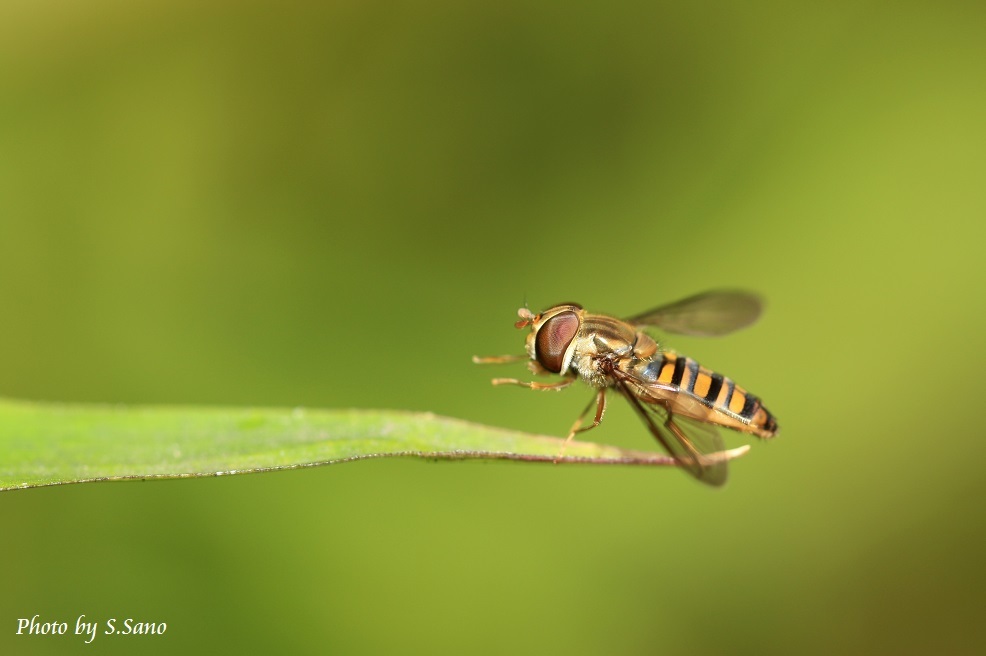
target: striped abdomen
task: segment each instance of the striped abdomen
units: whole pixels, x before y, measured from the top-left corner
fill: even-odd
[[[736,384],[729,378],[700,366],[694,359],[664,351],[644,360],[636,360],[631,366],[634,377],[644,382],[654,384],[665,390],[670,390],[686,397],[671,402],[671,411],[701,420],[707,421],[745,432],[751,432],[763,438],[774,437],[778,428],[775,418],[762,404],[760,399]]]

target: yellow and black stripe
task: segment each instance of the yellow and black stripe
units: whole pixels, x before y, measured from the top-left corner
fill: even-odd
[[[737,385],[729,378],[700,366],[694,359],[668,352],[658,354],[643,368],[642,375],[646,381],[675,388],[681,393],[686,393],[710,407],[734,417],[756,429],[766,437],[771,436],[778,430],[775,418],[762,404],[759,398]]]

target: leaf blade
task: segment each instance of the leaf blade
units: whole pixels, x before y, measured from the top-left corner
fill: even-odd
[[[385,457],[414,457],[445,460],[481,459],[538,462],[674,466],[673,460],[661,453],[628,450],[589,442],[570,442],[563,458],[557,458],[564,440],[475,424],[432,414],[400,411],[166,406],[127,406],[42,403],[0,399],[0,491],[69,483],[116,480],[200,477],[282,470]]]

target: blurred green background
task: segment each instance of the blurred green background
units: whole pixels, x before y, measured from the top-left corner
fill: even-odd
[[[145,2],[94,0],[86,3],[6,1],[0,14],[0,395],[61,401],[384,408],[419,410],[561,436],[591,395],[584,389],[544,395],[489,387],[491,375],[523,375],[523,368],[476,368],[470,355],[520,352],[523,335],[510,326],[525,298],[535,310],[565,300],[622,316],[708,288],[742,286],[765,294],[769,310],[757,327],[722,340],[675,339],[669,343],[764,397],[782,426],[781,436],[733,464],[730,485],[717,492],[667,470],[402,461],[374,461],[283,473],[202,480],[69,486],[1,494],[0,653],[126,652],[451,653],[682,654],[981,653],[986,648],[982,412],[986,189],[986,6],[974,2],[602,3]],[[73,622],[81,615],[168,623],[164,637],[39,638],[14,635],[20,616]],[[592,440],[656,449],[628,407],[615,402]]]

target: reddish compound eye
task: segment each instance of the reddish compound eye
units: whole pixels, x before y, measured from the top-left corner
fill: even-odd
[[[548,319],[538,330],[535,340],[535,354],[538,362],[547,370],[554,373],[561,373],[562,365],[565,352],[577,333],[579,326],[579,320],[575,312],[563,312]]]

